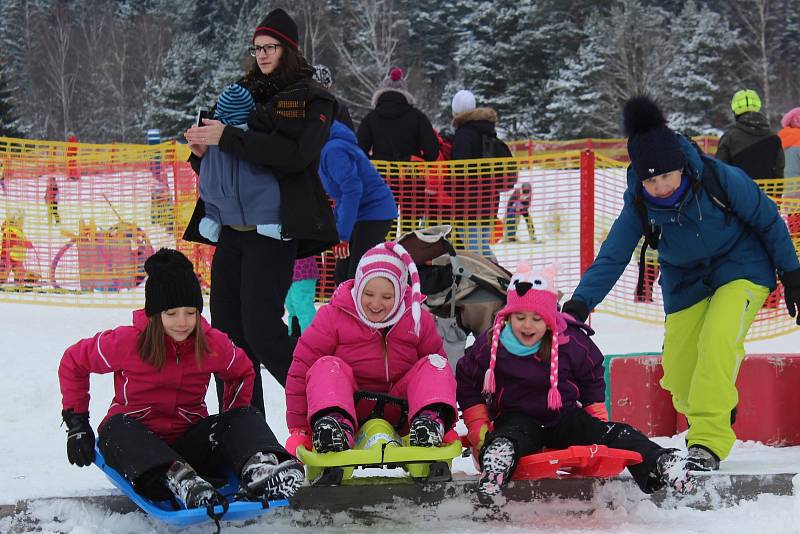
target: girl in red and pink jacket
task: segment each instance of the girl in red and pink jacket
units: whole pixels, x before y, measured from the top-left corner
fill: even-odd
[[[354,280],[347,280],[339,286],[328,304],[320,309],[310,327],[304,331],[297,344],[286,384],[287,424],[291,433],[285,448],[294,455],[299,445],[320,452],[334,452],[352,448],[358,417],[353,395],[358,391],[381,392],[407,400],[409,419],[408,423],[410,444],[416,446],[439,446],[456,419],[455,380],[447,360],[431,314],[422,309],[419,276],[410,255],[402,246],[395,243],[382,243],[367,251],[358,263]],[[412,285],[407,284],[410,273]]]
[[[70,463],[83,467],[95,460],[95,435],[88,418],[90,373],[114,373],[114,398],[107,414],[99,426],[98,447],[108,464],[130,481],[137,492],[153,500],[177,499],[188,508],[211,506],[222,500],[214,488],[227,482],[226,467],[239,475],[242,488],[253,496],[280,500],[293,494],[305,479],[302,468],[281,446],[259,412],[250,406],[255,375],[250,359],[221,332],[211,327],[201,316],[203,301],[200,286],[190,261],[178,251],[162,249],[146,261],[145,309],[133,313],[133,324],[101,332],[66,349],[58,369],[63,408],[62,416],[67,426],[67,453]],[[212,373],[225,382],[224,401],[219,414],[209,416],[204,399]]]

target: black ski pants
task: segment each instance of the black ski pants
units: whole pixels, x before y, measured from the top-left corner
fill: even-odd
[[[107,463],[131,482],[137,493],[154,500],[167,500],[172,495],[164,483],[165,474],[174,461],[183,460],[193,467],[198,474],[216,486],[222,486],[227,480],[226,469],[230,469],[239,476],[247,460],[257,452],[273,452],[282,461],[291,457],[279,443],[261,414],[254,407],[242,407],[208,417],[198,422],[173,443],[169,445],[143,424],[131,417],[120,414],[109,418],[99,429],[98,446]]]
[[[522,413],[512,412],[500,415],[494,422],[494,430],[486,436],[485,444],[481,452],[481,456],[491,441],[499,437],[506,437],[515,444],[514,470],[520,457],[539,452],[545,447],[552,449],[562,449],[575,445],[587,445],[598,444],[613,448],[639,452],[642,456],[643,462],[627,468],[643,492],[650,493],[662,485],[650,476],[655,470],[657,458],[667,450],[650,440],[639,431],[627,424],[615,422],[604,422],[592,416],[580,408],[574,408],[566,411],[555,425],[544,427],[534,419]]]
[[[276,240],[259,234],[255,231],[238,231],[224,225],[220,235],[212,262],[210,304],[212,326],[226,333],[236,345],[242,348],[253,362],[256,373],[252,401],[252,405],[265,414],[260,368],[262,363],[280,384],[284,387],[297,339],[291,337],[283,320],[285,299],[292,281],[293,269],[297,251],[297,242]],[[217,396],[222,406],[223,384],[217,379]]]

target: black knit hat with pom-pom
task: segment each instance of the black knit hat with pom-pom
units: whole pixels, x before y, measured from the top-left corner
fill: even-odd
[[[635,173],[640,180],[645,180],[669,172],[683,169],[687,163],[686,157],[681,149],[677,134],[666,125],[666,119],[656,103],[647,96],[636,96],[626,102],[623,109],[623,130],[628,139],[628,153]]]
[[[170,249],[162,248],[146,260],[144,267],[148,275],[145,285],[145,310],[148,317],[166,310],[179,307],[195,307],[202,313],[203,301],[200,285],[191,262],[185,255],[178,251]]]

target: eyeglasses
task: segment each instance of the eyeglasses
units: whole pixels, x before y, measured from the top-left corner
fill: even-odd
[[[274,55],[277,51],[277,49],[282,45],[278,44],[269,44],[262,46],[252,46],[248,47],[249,52],[251,56],[256,57],[259,52],[261,52],[267,55]]]

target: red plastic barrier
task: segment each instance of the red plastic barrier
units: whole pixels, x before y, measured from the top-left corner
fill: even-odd
[[[610,359],[610,378],[609,382],[611,406],[610,418],[614,421],[627,423],[649,436],[673,436],[676,432],[676,412],[672,404],[671,395],[660,386],[659,382],[663,374],[660,355],[630,355]]]
[[[738,439],[759,441],[772,446],[789,446],[800,445],[800,412],[797,408],[800,404],[800,354],[752,354],[746,356],[741,365],[737,380],[737,386],[739,393],[736,422],[733,427]],[[678,431],[687,429],[685,416],[678,414]]]
[[[573,446],[566,449],[547,451],[522,457],[519,461],[512,480],[533,480],[547,478],[590,477],[607,478],[618,474],[629,465],[640,463],[643,459],[639,453],[631,451],[609,448],[603,445],[591,445],[589,446]]]

